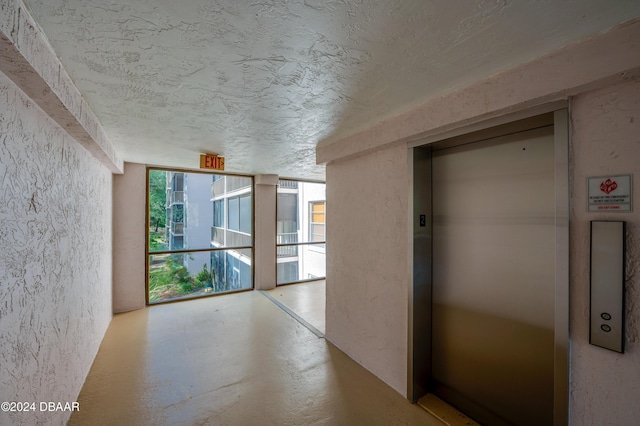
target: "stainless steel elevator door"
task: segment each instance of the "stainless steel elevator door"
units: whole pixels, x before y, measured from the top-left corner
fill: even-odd
[[[553,126],[536,129],[433,152],[433,261],[432,374],[433,392],[484,424],[553,425],[554,377],[554,273],[555,251],[554,147]]]

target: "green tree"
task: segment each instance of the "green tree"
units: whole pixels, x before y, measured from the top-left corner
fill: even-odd
[[[159,170],[149,170],[149,209],[150,225],[155,226],[155,232],[158,232],[158,229],[165,226],[166,210],[166,172]]]

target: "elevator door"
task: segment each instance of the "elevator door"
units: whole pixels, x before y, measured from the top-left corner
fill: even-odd
[[[432,162],[433,221],[432,386],[433,392],[484,424],[553,425],[554,377],[554,282],[555,243],[554,152],[553,125],[433,152]]]

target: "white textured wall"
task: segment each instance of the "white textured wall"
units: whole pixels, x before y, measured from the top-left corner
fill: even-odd
[[[40,402],[45,401],[75,401],[111,318],[111,198],[112,174],[20,91],[5,75],[0,73],[0,386],[0,401]],[[0,413],[0,424],[39,424],[64,425],[70,413],[50,413],[37,411],[30,413]]]
[[[327,277],[326,338],[402,394],[406,393],[407,344],[408,270],[407,261],[408,215],[408,153],[405,146],[399,146],[347,161],[333,163],[327,167]]]
[[[571,425],[637,425],[640,418],[640,278],[640,165],[640,82],[636,81],[580,95],[574,99],[572,111],[573,138],[572,175],[571,254],[571,324]],[[618,354],[589,344],[589,224],[590,220],[627,220],[627,258],[625,354]],[[586,177],[634,173],[633,191],[634,213],[588,213]]]
[[[145,253],[146,201],[146,165],[134,163],[124,163],[124,175],[114,175],[113,190],[113,312],[117,313],[144,308],[146,303],[145,292],[145,267],[146,257]]]
[[[118,152],[111,142],[91,109],[58,59],[47,38],[40,29],[21,0],[0,0],[0,71],[15,83],[40,107],[104,165],[115,173],[122,173],[123,162]]]

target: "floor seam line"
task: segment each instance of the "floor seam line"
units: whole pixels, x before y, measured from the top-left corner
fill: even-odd
[[[263,290],[257,290],[283,311],[310,331],[319,338],[324,338],[325,336],[324,334],[285,305],[275,298]]]

